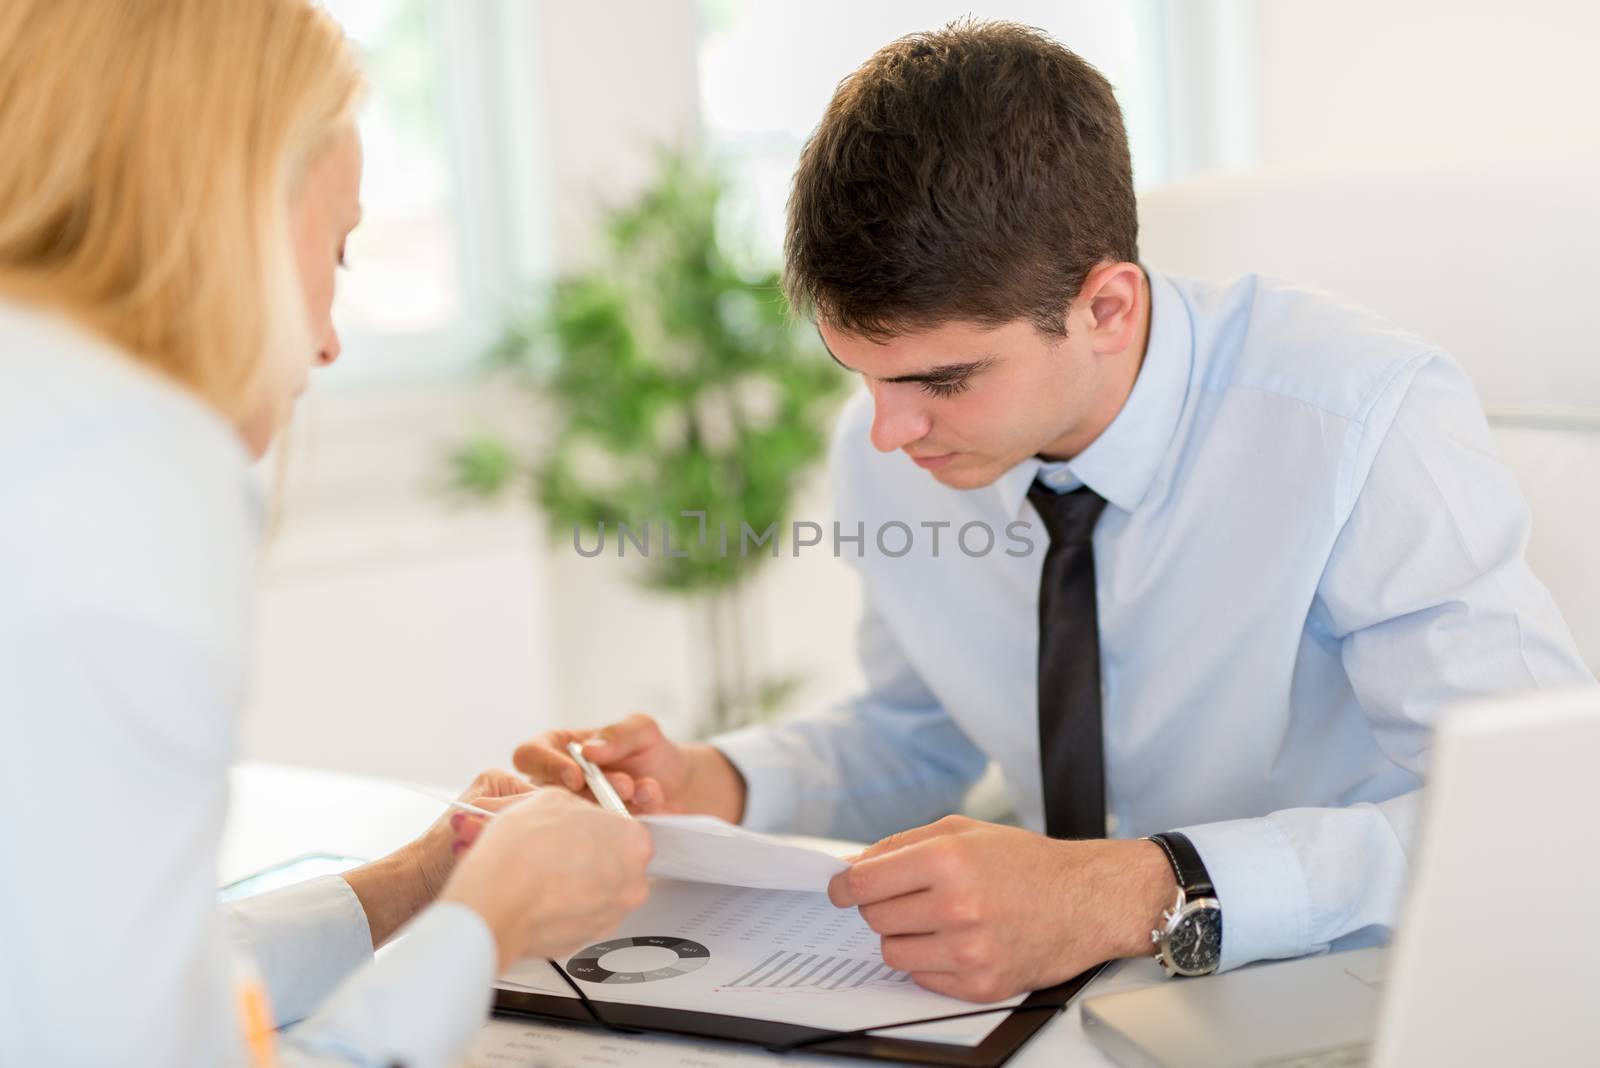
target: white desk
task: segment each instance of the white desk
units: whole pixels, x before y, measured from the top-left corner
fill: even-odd
[[[440,806],[391,782],[356,775],[249,762],[233,774],[233,798],[222,849],[222,880],[229,881],[305,852],[328,852],[373,857],[389,852],[416,835],[439,814]],[[776,1056],[729,1044],[681,1043],[649,1039],[626,1039],[597,1032],[499,1020],[487,1022],[483,1036],[466,1063],[474,1068],[527,1068],[566,1065],[695,1065],[704,1068],[766,1064],[795,1068],[812,1064],[839,1066],[880,1063],[839,1058]],[[1089,1044],[1082,1032],[1076,1004],[1041,1031],[1010,1063],[1018,1068],[1109,1067],[1111,1063]],[[1115,966],[1090,988],[1094,993],[1163,980],[1154,962],[1141,961]]]

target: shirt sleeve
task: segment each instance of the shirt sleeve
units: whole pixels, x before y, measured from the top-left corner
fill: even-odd
[[[1327,564],[1308,625],[1338,644],[1345,670],[1383,754],[1416,777],[1426,776],[1431,729],[1444,709],[1467,698],[1593,681],[1549,593],[1532,573],[1524,557],[1531,517],[1514,477],[1498,456],[1476,395],[1459,366],[1443,356],[1426,359],[1387,405],[1375,404],[1350,474],[1359,489]],[[1267,816],[1184,828],[1205,862],[1224,910],[1223,967],[1314,952],[1366,928],[1392,926],[1407,880],[1421,793],[1414,791],[1377,804],[1284,810]]]
[[[231,735],[228,672],[174,635],[129,622],[77,613],[55,625],[42,620],[0,642],[0,706],[51,712],[8,721],[0,753],[0,805],[9,848],[31,861],[13,866],[0,889],[0,1063],[114,1063],[131,1067],[253,1064],[243,1029],[234,956],[243,948],[259,959],[264,985],[284,999],[285,1019],[306,1012],[343,977],[345,982],[310,1018],[280,1037],[280,1063],[445,1066],[461,1055],[486,1014],[497,957],[484,921],[460,906],[434,907],[417,919],[408,937],[375,962],[355,895],[322,881],[224,911],[216,904],[217,849],[227,802],[226,753]]]
[[[752,829],[810,834],[871,841],[958,810],[968,788],[986,768],[986,758],[928,690],[886,624],[868,605],[857,631],[858,654],[869,684],[865,693],[838,706],[771,725],[757,725],[716,737],[712,742],[742,774],[748,789],[743,824]]]
[[[337,876],[326,876],[232,902],[222,907],[234,949],[251,956],[261,976],[276,1023],[280,1026],[303,1019],[332,993],[337,985],[373,957],[370,927],[359,900],[347,881]]]
[[[401,1063],[409,1068],[441,1068],[456,1063],[488,1016],[498,954],[487,924],[473,910],[456,903],[440,903],[424,911],[381,955],[350,976],[316,1013],[283,1034],[282,1060],[286,1065],[347,1064],[383,1068]]]

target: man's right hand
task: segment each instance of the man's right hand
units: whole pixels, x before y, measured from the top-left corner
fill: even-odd
[[[744,811],[745,785],[742,776],[720,752],[710,745],[679,745],[664,735],[653,718],[637,713],[599,730],[551,731],[518,747],[513,758],[516,767],[537,785],[558,784],[578,793],[586,793],[582,771],[566,751],[567,743],[575,741],[583,746],[586,757],[602,769],[621,799],[635,812],[704,813],[738,823]]]

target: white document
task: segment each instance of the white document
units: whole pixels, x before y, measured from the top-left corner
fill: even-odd
[[[626,917],[615,934],[560,961],[567,974],[596,1001],[641,1004],[848,1031],[986,1008],[925,990],[883,963],[877,936],[854,909],[837,909],[820,893],[745,888],[657,879],[646,904]],[[887,1036],[972,1046],[982,1041],[1007,1015],[1000,1013],[884,1032]],[[511,967],[499,985],[574,998],[575,994],[548,961],[530,958]],[[1020,995],[997,1005],[1012,1006],[1023,1000]]]
[[[752,832],[711,816],[660,815],[639,817],[649,827],[656,852],[647,872],[659,878],[767,889],[824,892],[830,879],[848,865],[828,853]]]

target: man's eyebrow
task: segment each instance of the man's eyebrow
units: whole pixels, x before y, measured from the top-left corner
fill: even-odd
[[[986,355],[970,361],[959,363],[942,365],[921,373],[893,377],[882,380],[889,383],[946,384],[961,380],[986,368],[995,362],[996,356]],[[849,373],[859,373],[854,369],[843,364],[823,340],[823,346],[835,363]]]

